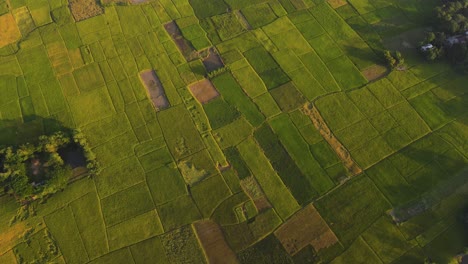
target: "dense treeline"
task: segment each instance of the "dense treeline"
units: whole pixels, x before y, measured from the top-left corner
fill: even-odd
[[[429,45],[423,52],[428,60],[434,60],[445,57],[451,62],[458,65],[462,65],[466,70],[468,67],[468,0],[446,0],[442,5],[435,8],[435,19],[433,22],[433,32],[428,33],[427,38],[423,41],[422,45]]]
[[[49,136],[40,136],[37,144],[26,143],[20,146],[10,146],[0,149],[0,186],[5,192],[15,196],[20,201],[24,202],[45,197],[65,188],[73,174],[71,166],[64,161],[63,153],[66,148],[70,148],[82,155],[89,174],[99,174],[99,167],[95,157],[81,131],[76,131],[72,134],[68,134],[64,132],[57,132]]]

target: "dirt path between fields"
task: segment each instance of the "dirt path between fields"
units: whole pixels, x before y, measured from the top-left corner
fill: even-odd
[[[349,152],[335,136],[331,131],[318,110],[313,104],[309,103],[304,106],[304,113],[309,116],[312,121],[314,125],[322,136],[330,145],[349,172],[354,176],[361,174],[362,170],[356,162],[352,158]]]

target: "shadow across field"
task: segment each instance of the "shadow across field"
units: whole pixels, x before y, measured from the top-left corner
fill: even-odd
[[[403,223],[418,215],[432,208],[446,198],[453,194],[466,191],[468,182],[468,165],[465,158],[461,156],[454,157],[445,153],[455,153],[449,150],[442,154],[436,153],[432,151],[418,149],[414,147],[410,146],[399,152],[416,163],[411,166],[420,166],[425,168],[423,170],[419,169],[405,178],[417,191],[419,197],[401,206],[394,207],[389,213],[396,223]],[[397,192],[400,187],[393,187]]]
[[[73,130],[71,128],[67,127],[61,122],[57,120],[50,118],[46,118],[35,115],[29,115],[23,117],[24,121],[17,119],[8,119],[0,120],[0,146],[16,145],[20,145],[29,142],[33,143],[37,141],[39,136],[44,135],[49,135],[55,132],[60,131],[66,132],[70,132]]]

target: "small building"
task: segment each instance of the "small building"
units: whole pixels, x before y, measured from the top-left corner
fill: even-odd
[[[428,44],[424,44],[426,45],[421,46],[421,50],[425,52],[434,48],[434,46],[430,43]]]

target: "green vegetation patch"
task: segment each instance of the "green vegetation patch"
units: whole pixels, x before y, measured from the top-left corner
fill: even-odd
[[[191,193],[194,200],[201,213],[205,218],[210,217],[215,208],[224,200],[231,195],[230,191],[223,178],[219,174],[204,180],[192,188],[191,189]]]
[[[389,204],[381,193],[367,176],[364,176],[348,182],[315,203],[317,209],[325,220],[329,223],[335,223],[330,227],[338,237],[345,245],[349,245],[357,236],[366,229],[389,208]]]
[[[302,94],[298,91],[292,82],[290,82],[272,90],[270,92],[273,97],[283,112],[289,112],[302,106],[306,101]]]
[[[290,190],[296,199],[301,205],[305,204],[318,194],[307,178],[301,171],[284,147],[280,142],[269,126],[264,125],[256,130],[254,134],[257,141],[264,151],[266,157],[270,160],[271,164],[281,178],[284,183]]]
[[[186,157],[203,149],[204,145],[199,133],[195,127],[188,111],[182,105],[178,105],[158,113],[158,117],[165,139],[170,151],[176,160]]]
[[[223,98],[217,98],[203,105],[204,110],[207,116],[211,126],[214,130],[222,127],[229,124],[238,118],[240,114],[237,109],[232,106],[226,102]]]
[[[184,227],[174,230],[163,235],[161,238],[166,254],[167,258],[170,263],[185,263],[189,262],[200,263],[206,263],[206,261],[202,249],[201,249],[193,230],[190,226],[184,226]]]
[[[147,186],[146,183],[141,183],[136,185],[112,195],[101,200],[102,212],[107,227],[109,227],[132,218],[136,216],[154,209],[154,205]]]
[[[163,226],[164,230],[171,230],[191,223],[202,218],[202,216],[199,210],[193,200],[191,196],[185,195],[186,196],[181,196],[165,204],[158,206],[157,210]]]
[[[146,174],[147,183],[154,201],[156,205],[162,204],[177,198],[178,197],[187,194],[186,186],[183,178],[179,171],[175,166],[175,164],[163,166]],[[161,188],[162,185],[165,188]]]
[[[290,216],[300,208],[297,202],[283,183],[280,178],[273,169],[265,156],[259,147],[251,137],[241,143],[238,147],[241,154],[244,159],[257,180],[263,189],[268,199],[273,205],[282,219],[285,219]]]
[[[312,155],[308,146],[297,129],[287,115],[283,114],[271,120],[270,124],[273,130],[278,136],[278,137],[285,148],[294,160],[299,168],[313,187],[320,193],[324,193],[333,187],[334,184],[320,165]]]
[[[227,102],[236,107],[254,127],[262,123],[265,119],[262,113],[258,109],[257,107],[244,92],[231,74],[225,73],[213,79],[213,84],[215,85]]]
[[[275,20],[277,17],[271,8],[269,4],[265,3],[262,4],[252,5],[242,9],[241,11],[249,23],[252,28],[257,28],[268,24]]]

